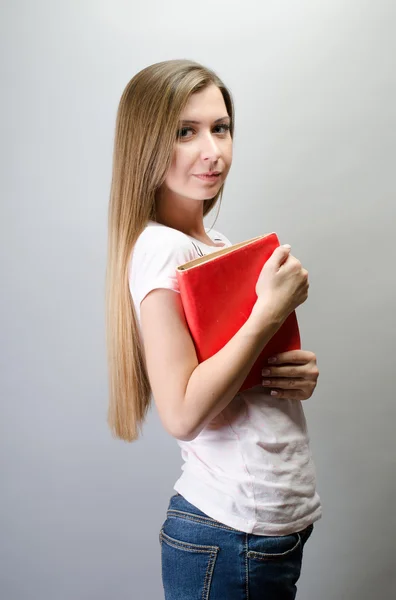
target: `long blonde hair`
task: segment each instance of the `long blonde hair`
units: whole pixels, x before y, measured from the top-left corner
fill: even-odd
[[[155,207],[156,191],[162,183],[170,166],[181,112],[192,94],[212,84],[216,85],[222,93],[231,122],[231,136],[234,130],[234,109],[231,93],[214,72],[193,61],[185,60],[170,60],[151,65],[138,73],[129,81],[121,96],[116,119],[112,173],[108,218],[108,249],[106,275],[106,337],[109,383],[108,423],[113,436],[131,442],[137,440],[150,405],[151,391],[145,363],[143,346],[140,338],[136,314],[129,287],[128,274],[130,258],[135,242],[150,220],[156,220]],[[223,185],[215,197],[204,201],[203,214],[207,215],[222,197]]]

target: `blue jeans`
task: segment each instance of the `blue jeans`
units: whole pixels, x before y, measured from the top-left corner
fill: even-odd
[[[178,494],[171,496],[166,518],[160,532],[162,580],[166,600],[293,600],[296,595],[296,583],[300,576],[303,553],[303,548],[313,529],[313,523],[302,531],[284,536],[264,536],[246,533],[230,527],[210,518]]]

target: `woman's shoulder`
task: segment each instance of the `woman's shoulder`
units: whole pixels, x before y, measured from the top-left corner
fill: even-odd
[[[185,234],[177,230],[155,222],[150,221],[139,235],[134,245],[131,257],[131,265],[136,262],[144,268],[149,268],[156,264],[174,268],[174,267],[194,259],[196,255],[190,240]]]
[[[135,246],[158,249],[160,247],[164,248],[168,247],[171,249],[179,247],[184,245],[188,245],[188,239],[181,231],[153,221],[149,221],[136,240]]]

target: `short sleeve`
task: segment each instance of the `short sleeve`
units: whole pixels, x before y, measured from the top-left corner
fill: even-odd
[[[136,310],[140,319],[140,304],[147,294],[151,291],[158,288],[165,288],[180,293],[176,273],[176,267],[197,257],[194,247],[185,235],[180,232],[166,228],[151,227],[144,230],[137,240],[131,255],[129,270],[129,287]]]

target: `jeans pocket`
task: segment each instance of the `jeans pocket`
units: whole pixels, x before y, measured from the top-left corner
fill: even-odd
[[[264,590],[267,599],[288,600],[294,599],[296,594],[296,584],[300,576],[302,560],[302,539],[298,532],[289,535],[269,537],[265,536],[253,539],[249,538],[249,549],[247,553],[249,573],[249,589],[252,598],[260,598]]]
[[[296,551],[301,549],[302,545],[301,537],[299,533],[293,533],[293,534],[282,536],[258,536],[254,539],[250,538],[249,545],[249,549],[247,553],[248,558],[266,561],[272,561],[281,560],[290,556]]]
[[[162,581],[165,594],[165,600],[178,600],[182,598],[195,598],[205,600],[209,600],[210,587],[219,547],[212,545],[205,545],[179,540],[166,534],[163,527],[160,532]]]

